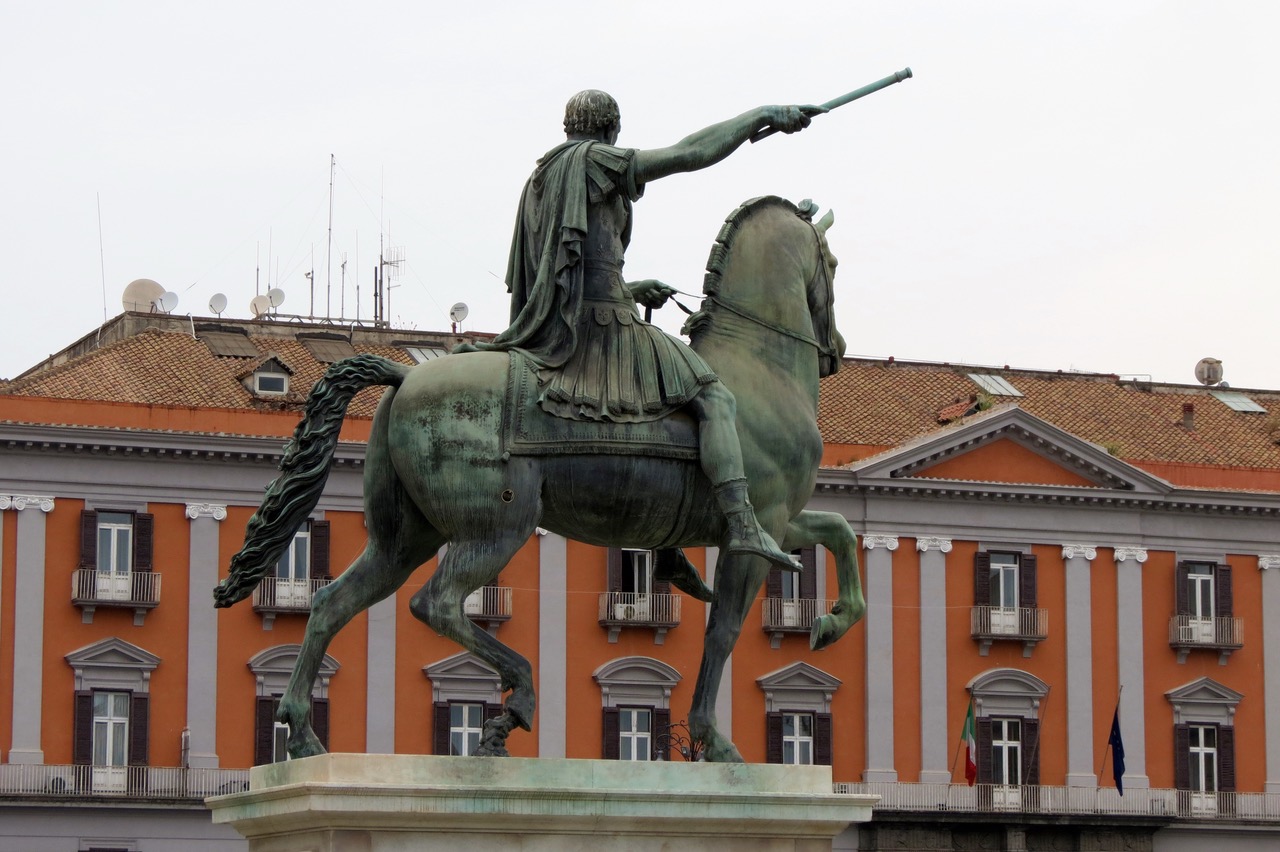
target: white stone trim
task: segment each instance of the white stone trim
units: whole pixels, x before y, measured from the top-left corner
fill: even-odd
[[[1264,554],[1258,556],[1258,566],[1259,570],[1264,571],[1271,569],[1280,568],[1280,554]]]
[[[899,545],[899,539],[897,535],[868,534],[863,536],[862,547],[867,550],[873,550],[879,547],[882,547],[892,552],[897,550]]]
[[[16,511],[21,511],[29,507],[38,507],[43,513],[49,513],[54,509],[55,498],[51,496],[33,495],[0,495],[0,510],[12,509]]]
[[[210,517],[219,522],[225,520],[227,516],[227,506],[222,504],[202,503],[186,503],[185,516],[192,521],[202,517]]]
[[[916,538],[916,548],[918,552],[926,552],[930,550],[937,550],[945,554],[951,552],[952,548],[952,539],[934,536]]]
[[[1090,562],[1096,559],[1097,553],[1096,546],[1088,544],[1062,544],[1062,557],[1069,560],[1082,557]]]
[[[1114,558],[1117,563],[1131,560],[1135,561],[1140,565],[1145,563],[1148,558],[1148,552],[1146,548],[1125,546],[1119,546],[1114,549]]]

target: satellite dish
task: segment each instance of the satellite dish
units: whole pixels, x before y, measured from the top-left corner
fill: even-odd
[[[469,309],[467,305],[461,301],[453,305],[450,310],[449,315],[452,321],[456,323],[462,322],[469,315]]]
[[[133,281],[126,287],[122,295],[122,303],[124,311],[141,312],[150,312],[166,291],[162,286],[152,279],[141,278]]]
[[[216,293],[210,300],[208,306],[211,312],[220,316],[222,312],[226,309],[227,303],[227,297],[221,293]]]
[[[259,295],[253,298],[250,303],[250,310],[255,318],[261,317],[269,312],[271,305],[270,301],[267,296]]]
[[[1195,366],[1195,377],[1203,385],[1212,386],[1221,382],[1223,378],[1222,362],[1215,358],[1207,357],[1200,360]]]
[[[285,292],[279,288],[273,288],[268,290],[267,297],[271,306],[273,307],[277,307],[281,305],[285,299]]]
[[[167,313],[171,313],[177,306],[179,301],[179,297],[177,293],[172,291],[164,291],[157,303],[161,310]]]

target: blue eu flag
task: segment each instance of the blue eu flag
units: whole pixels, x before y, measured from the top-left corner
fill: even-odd
[[[1122,778],[1125,772],[1124,749],[1119,720],[1117,707],[1114,715],[1109,737],[1109,742],[1112,752],[1113,773],[1116,787],[1119,795],[1123,796],[1123,785]]]

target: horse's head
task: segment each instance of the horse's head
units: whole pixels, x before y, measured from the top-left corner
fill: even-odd
[[[834,222],[834,212],[829,210],[813,227],[817,240],[818,261],[816,271],[807,288],[807,298],[814,336],[819,350],[819,376],[825,377],[836,373],[840,368],[846,345],[845,340],[836,327],[834,309],[834,276],[839,261],[830,250],[827,240],[827,231]],[[816,211],[816,204],[811,210]]]

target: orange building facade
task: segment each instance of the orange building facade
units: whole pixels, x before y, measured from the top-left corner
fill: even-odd
[[[802,553],[803,573],[770,577],[743,629],[718,698],[721,721],[749,762],[829,762],[838,789],[882,795],[875,820],[840,837],[836,848],[1270,848],[1280,837],[1280,652],[1280,580],[1280,454],[1269,423],[1280,393],[1227,394],[1195,387],[1135,385],[1112,378],[851,360],[824,384],[820,417],[828,452],[809,507],[842,514],[858,533],[867,618],[825,651],[808,649],[808,625],[836,599],[834,558],[820,548]],[[412,361],[441,356],[457,341],[448,335],[263,322],[192,321],[129,313],[0,389],[0,850],[243,849],[240,839],[210,824],[202,796],[242,788],[250,765],[281,758],[284,733],[272,715],[301,643],[311,597],[363,549],[363,450],[376,394],[354,401],[325,494],[286,557],[249,602],[214,611],[211,593],[239,546],[312,381],[348,349]],[[469,616],[530,660],[540,701],[533,731],[509,738],[512,755],[547,758],[680,760],[708,607],[655,580],[649,553],[595,548],[540,530],[498,578],[466,601]],[[435,566],[423,565],[395,595],[352,620],[335,638],[312,692],[315,727],[331,752],[467,753],[502,697],[496,674],[412,617],[407,604]],[[1118,720],[1124,751],[1123,797],[1113,776],[1112,719]],[[963,732],[972,707],[975,784],[967,783]],[[718,553],[709,547],[686,554],[711,583]]]

